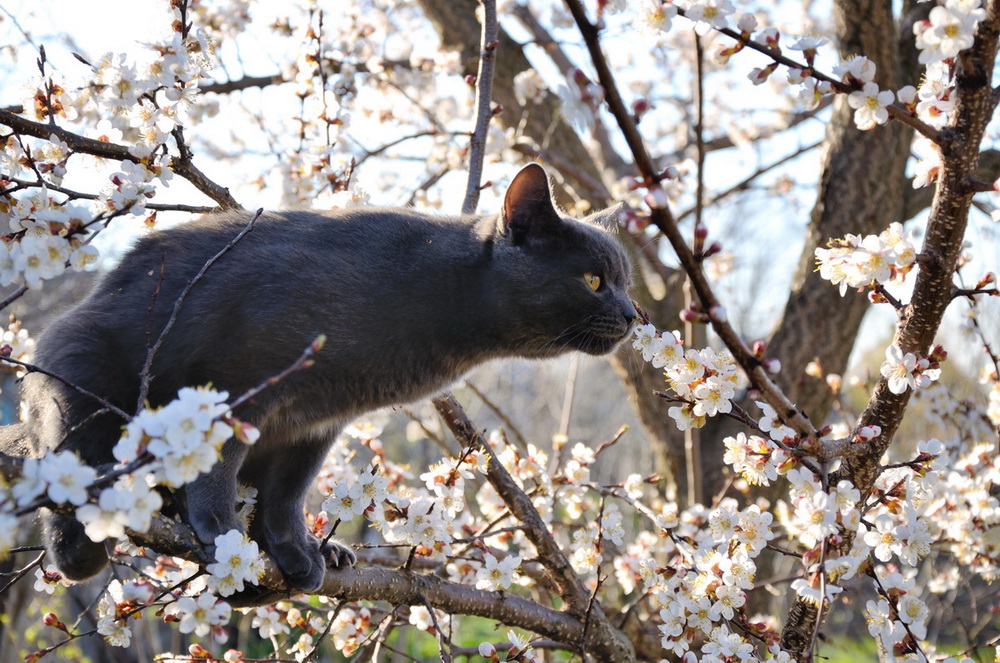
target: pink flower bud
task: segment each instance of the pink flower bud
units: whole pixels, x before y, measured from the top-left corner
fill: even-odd
[[[738,20],[737,26],[741,33],[746,37],[757,28],[757,21],[753,14],[749,13],[743,13]]]
[[[766,350],[767,345],[766,341],[758,340],[753,343],[753,347],[752,349],[754,357],[761,358]]]
[[[651,188],[644,199],[647,205],[652,209],[664,209],[668,207],[669,202],[666,192],[658,186]]]
[[[710,319],[717,322],[721,323],[725,323],[727,320],[727,313],[724,307],[720,305],[716,305],[710,309],[709,314]]]
[[[762,363],[763,368],[771,375],[775,375],[779,373],[781,369],[781,365],[780,360],[774,357],[766,358]]]
[[[189,646],[188,651],[191,656],[197,658],[211,658],[211,653],[200,644],[195,643]]]
[[[48,612],[43,617],[43,625],[56,628],[62,631],[67,631],[65,624],[58,618],[56,614],[52,612]]]
[[[679,315],[682,321],[687,322],[697,322],[701,321],[702,314],[694,311],[690,309],[683,309]]]
[[[627,191],[634,191],[640,188],[644,185],[643,181],[639,178],[633,177],[628,177],[623,180],[623,185]]]

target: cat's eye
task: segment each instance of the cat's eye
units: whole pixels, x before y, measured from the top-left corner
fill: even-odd
[[[601,276],[591,273],[585,273],[583,276],[587,284],[593,291],[597,291],[601,286]]]

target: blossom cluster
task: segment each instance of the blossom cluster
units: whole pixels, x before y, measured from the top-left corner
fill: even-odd
[[[83,206],[59,203],[44,190],[18,198],[12,196],[0,197],[0,223],[6,222],[8,229],[0,242],[0,286],[15,284],[37,285],[44,280],[60,276],[67,268],[82,271],[94,265],[98,256],[97,250],[88,244],[81,231],[92,216]],[[0,150],[0,155],[7,153],[10,145],[18,145],[7,138],[8,149]],[[53,136],[52,142],[61,144],[64,150],[66,145]]]
[[[238,530],[232,530],[219,536],[213,541],[216,547],[215,556],[216,561],[207,565],[206,570],[210,575],[207,583],[209,591],[224,597],[244,590],[245,581],[255,586],[264,570],[263,563],[257,543]]]
[[[986,15],[986,11],[981,6],[981,0],[945,0],[945,2],[932,8],[927,19],[916,22],[913,26],[913,32],[916,38],[916,46],[920,51],[919,62],[926,65],[954,58],[960,51],[970,48],[973,44],[974,34],[978,24]]]
[[[661,645],[676,656],[682,656],[695,642],[702,641],[701,650],[710,661],[715,656],[724,660],[747,660],[754,655],[754,646],[728,624],[744,606],[756,573],[755,559],[775,536],[771,528],[773,516],[754,504],[740,510],[734,499],[726,498],[712,511],[702,510],[670,515],[660,519],[661,542],[647,538],[642,546],[631,547],[629,552],[640,559],[637,575],[645,589],[653,596],[660,620]],[[667,554],[668,566],[657,566],[651,562],[653,553]],[[615,564],[623,571],[627,566]]]
[[[96,542],[123,537],[126,528],[139,532],[147,532],[154,516],[162,505],[162,498],[155,486],[177,487],[191,481],[214,465],[224,442],[233,437],[251,444],[259,434],[256,429],[231,417],[225,404],[228,394],[205,388],[183,388],[175,400],[160,409],[145,409],[130,421],[113,451],[120,463],[111,469],[121,474],[109,486],[104,487],[92,498],[93,487],[98,478],[97,470],[82,461],[76,453],[68,450],[51,452],[40,458],[24,459],[20,478],[9,488],[10,499],[0,501],[0,524],[17,523],[12,513],[15,508],[29,506],[38,498],[46,498],[57,504],[68,504],[76,507],[75,517],[84,525],[87,536]],[[12,546],[17,527],[13,524],[0,535],[0,555]],[[128,473],[128,464],[137,461],[144,452],[148,452],[150,461],[137,464],[134,471]]]
[[[732,355],[728,350],[716,351],[710,348],[699,350],[691,348],[685,350],[679,332],[661,333],[651,324],[636,326],[634,333],[633,347],[642,353],[643,359],[657,368],[663,368],[666,380],[680,404],[670,408],[668,412],[680,430],[703,427],[707,417],[729,413],[732,409],[732,400],[745,381]]]
[[[35,341],[30,335],[27,329],[23,328],[20,320],[12,314],[9,324],[0,334],[0,354],[22,362],[31,363],[35,347]],[[23,377],[26,373],[25,369],[18,367],[13,368],[18,377]]]
[[[112,450],[116,459],[123,463],[131,462],[147,451],[158,461],[154,467],[158,482],[169,487],[180,487],[192,481],[201,474],[210,470],[219,457],[223,443],[234,436],[250,445],[259,437],[259,431],[228,417],[227,392],[220,392],[210,388],[185,388],[180,389],[175,400],[160,408],[145,408],[126,425],[122,437]]]
[[[827,248],[816,248],[815,255],[821,277],[840,287],[841,295],[845,294],[848,288],[862,289],[885,284],[901,282],[914,265],[916,258],[916,251],[909,234],[904,232],[901,223],[891,223],[889,228],[878,235],[860,236],[849,234],[842,239],[831,239]]]
[[[89,227],[96,221],[123,214],[143,214],[146,200],[155,194],[155,181],[168,185],[172,175],[164,146],[174,129],[184,124],[198,91],[198,82],[212,64],[212,47],[203,33],[184,34],[179,14],[167,38],[146,45],[138,57],[109,52],[98,59],[79,81],[64,80],[42,68],[41,78],[30,85],[23,106],[26,117],[41,122],[85,122],[87,137],[127,147],[131,159],[110,165],[105,185],[90,206],[68,201],[79,196],[55,194],[45,183],[61,186],[70,158],[105,164],[88,156],[77,156],[55,132],[45,141],[34,141],[12,134],[0,135],[0,185],[5,189],[25,192],[0,194],[0,224],[9,225],[9,232],[0,231],[0,285],[23,283],[33,286],[62,274],[68,267],[79,271],[95,263],[99,253],[90,243]],[[7,186],[15,181],[22,186]]]
[[[940,376],[939,360],[935,356],[938,352],[932,352],[931,358],[918,357],[911,353],[904,353],[897,345],[890,345],[885,351],[886,361],[880,366],[880,374],[887,379],[887,383],[890,391],[897,394],[903,394],[908,388],[914,390],[927,387]]]

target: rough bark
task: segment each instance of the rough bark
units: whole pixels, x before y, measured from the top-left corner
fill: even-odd
[[[866,297],[853,292],[841,297],[838,290],[821,279],[815,268],[814,250],[833,238],[852,233],[863,235],[877,233],[901,219],[906,183],[904,171],[913,131],[897,121],[873,131],[857,131],[853,119],[854,111],[847,105],[845,96],[839,94],[827,132],[824,164],[816,202],[807,229],[804,247],[781,321],[770,342],[769,353],[781,360],[782,376],[778,379],[787,394],[820,425],[832,404],[832,394],[824,381],[806,376],[804,370],[807,363],[818,357],[826,372],[841,374],[845,369],[863,316],[871,306]],[[840,55],[864,54],[878,65],[876,81],[882,89],[894,89],[916,80],[899,80],[900,62],[896,28],[889,0],[839,1],[834,4]]]
[[[973,47],[959,55],[957,66],[954,119],[953,124],[941,132],[942,169],[924,239],[923,255],[910,303],[902,308],[893,341],[903,352],[927,355],[946,308],[953,298],[953,280],[956,261],[960,253],[974,189],[970,186],[978,167],[979,145],[997,103],[990,85],[997,53],[997,37],[1000,30],[1000,1],[995,0],[988,5],[986,19],[979,25]],[[912,391],[896,394],[889,391],[885,378],[881,378],[858,422],[859,426],[876,425],[881,427],[881,435],[873,441],[867,454],[846,459],[841,469],[830,477],[832,484],[843,478],[851,480],[864,497],[869,493],[880,470],[880,458],[889,446],[901,421]],[[800,655],[799,660],[811,660],[811,646],[820,616],[815,605],[797,599],[791,608],[781,642],[783,648]],[[851,547],[854,536],[848,532],[831,556]]]
[[[864,295],[849,292],[843,297],[815,271],[814,249],[824,247],[829,239],[851,234],[876,234],[895,221],[904,221],[916,213],[913,191],[904,173],[914,130],[896,121],[872,131],[859,131],[853,123],[853,113],[844,95],[837,95],[824,142],[824,161],[816,198],[788,300],[768,346],[767,354],[777,358],[783,366],[777,380],[789,398],[819,426],[825,421],[834,398],[824,380],[806,376],[805,366],[817,358],[827,373],[843,374],[865,313],[871,305]],[[878,65],[876,81],[883,90],[917,83],[917,56],[912,37],[912,23],[924,6],[910,10],[911,1],[904,7],[905,18],[897,29],[889,0],[839,1],[835,4],[836,36],[842,58],[863,53]],[[720,457],[724,450],[722,440],[743,428],[733,420],[710,420],[703,435],[706,455]],[[723,481],[722,474],[709,474],[705,485],[719,487]]]

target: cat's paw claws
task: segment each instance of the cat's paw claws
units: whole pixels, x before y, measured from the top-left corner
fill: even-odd
[[[332,541],[327,541],[322,546],[321,551],[328,565],[332,568],[342,568],[355,565],[357,561],[356,554],[348,547]]]

